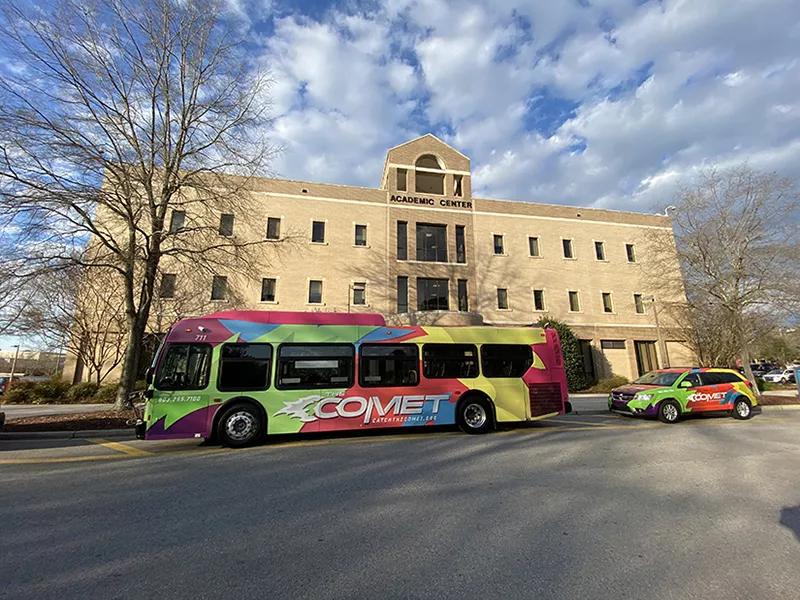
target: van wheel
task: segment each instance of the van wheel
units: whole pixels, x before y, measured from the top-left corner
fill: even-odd
[[[488,401],[478,396],[471,396],[461,400],[457,409],[457,422],[462,431],[471,434],[480,434],[488,432],[491,428],[492,424],[492,414],[491,407]]]
[[[664,400],[659,405],[658,415],[660,420],[665,423],[672,424],[679,421],[681,415],[679,405],[673,400]]]
[[[235,448],[245,447],[253,444],[261,439],[265,428],[260,412],[256,407],[248,404],[236,404],[225,409],[218,422],[217,429],[217,437],[223,445]]]
[[[752,407],[751,403],[748,399],[741,397],[736,399],[732,412],[733,417],[740,420],[745,420],[752,417]]]

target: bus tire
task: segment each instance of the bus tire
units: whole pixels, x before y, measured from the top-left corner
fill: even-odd
[[[735,419],[742,420],[746,420],[752,417],[752,405],[749,399],[742,396],[739,396],[734,403],[733,409],[731,414]]]
[[[456,421],[461,430],[469,434],[481,434],[489,432],[493,425],[493,413],[490,401],[478,395],[472,394],[461,399],[457,406],[456,413]]]
[[[266,424],[260,410],[251,403],[238,402],[222,409],[216,428],[217,439],[225,446],[239,448],[252,445],[263,439],[266,428]]]
[[[659,402],[658,417],[661,422],[671,424],[677,423],[680,419],[681,415],[680,405],[674,400],[669,399]]]

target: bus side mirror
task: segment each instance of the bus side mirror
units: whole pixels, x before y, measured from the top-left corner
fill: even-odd
[[[692,387],[692,383],[689,381],[682,381],[679,385],[679,387],[684,388],[690,388]]]
[[[154,367],[150,367],[146,370],[145,379],[148,386],[152,385],[153,381],[154,373]]]

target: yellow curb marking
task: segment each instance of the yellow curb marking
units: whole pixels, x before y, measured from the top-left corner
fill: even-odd
[[[123,454],[117,454],[115,455],[87,456],[77,457],[64,457],[42,458],[20,459],[14,459],[0,460],[0,465],[40,464],[51,463],[63,463],[119,459],[128,458]]]
[[[153,452],[130,446],[122,443],[109,441],[104,439],[96,438],[86,438],[87,441],[124,454],[132,456],[150,456],[154,454]]]

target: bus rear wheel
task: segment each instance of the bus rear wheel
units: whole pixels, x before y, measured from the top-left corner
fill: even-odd
[[[732,413],[733,417],[740,420],[744,420],[749,419],[752,415],[752,407],[751,402],[747,399],[742,397],[738,397],[735,402]]]
[[[257,408],[248,404],[236,404],[224,409],[218,421],[217,430],[217,437],[223,445],[235,448],[245,447],[254,444],[262,438],[264,429],[263,419]]]
[[[483,398],[478,396],[469,396],[460,401],[457,410],[457,422],[462,431],[471,434],[479,434],[486,433],[492,428],[492,410],[489,402]]]

